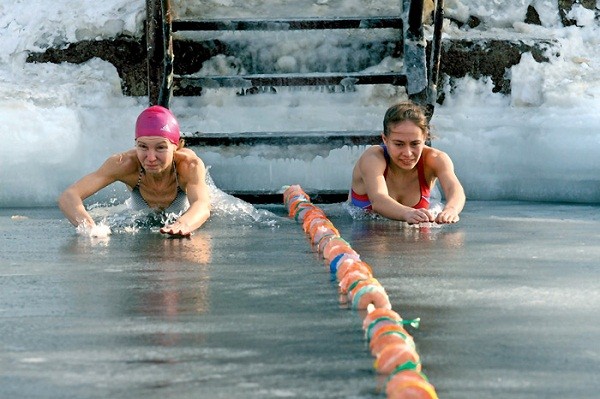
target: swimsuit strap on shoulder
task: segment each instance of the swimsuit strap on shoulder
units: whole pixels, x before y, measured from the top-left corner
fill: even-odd
[[[141,167],[140,166],[140,171],[138,176],[138,180],[135,187],[133,188],[139,188],[144,171],[145,170]]]
[[[383,143],[380,144],[380,145],[384,152],[384,157],[386,161],[386,168],[384,172],[384,179],[388,178],[387,177],[388,170],[390,161],[391,159],[387,149],[387,146]]]
[[[173,164],[172,164],[175,176],[177,188],[179,189],[179,186],[178,175],[175,162],[173,160]]]
[[[388,152],[387,147],[384,143],[381,143],[380,145],[384,152],[384,157],[386,161],[387,164],[389,164],[390,160],[390,156]]]

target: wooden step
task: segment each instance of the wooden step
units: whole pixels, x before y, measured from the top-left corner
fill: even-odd
[[[182,134],[187,146],[208,146],[215,147],[266,145],[282,146],[297,145],[321,145],[332,148],[339,148],[345,145],[351,146],[364,145],[372,145],[381,143],[381,131],[367,130],[360,131],[304,131],[282,132],[252,132],[230,133],[205,133],[201,132],[187,133]]]
[[[398,73],[370,73],[351,72],[347,73],[302,73],[241,75],[231,76],[205,76],[183,75],[174,75],[174,85],[184,88],[187,87],[204,87],[211,88],[228,87],[243,88],[271,86],[273,87],[290,86],[309,86],[340,85],[348,87],[355,85],[380,84],[390,84],[398,86],[406,86],[407,82],[406,75]]]
[[[382,29],[386,28],[397,29],[402,29],[403,25],[403,20],[399,17],[377,16],[379,17],[305,18],[265,19],[236,19],[232,20],[218,19],[197,20],[187,19],[177,19],[172,21],[172,32],[185,31],[264,31],[287,30],[315,30],[348,29]]]

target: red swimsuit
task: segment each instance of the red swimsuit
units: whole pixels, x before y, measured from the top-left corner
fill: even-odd
[[[418,209],[428,209],[430,202],[430,188],[425,178],[423,157],[421,157],[417,163],[418,175],[421,196],[419,202],[411,208]],[[351,188],[350,197],[351,203],[356,206],[366,210],[372,210],[372,205],[367,194],[362,194],[364,195],[356,194]],[[384,150],[384,156],[389,166],[390,158],[385,145],[381,143],[381,145]],[[384,173],[384,179],[387,175],[388,167]]]

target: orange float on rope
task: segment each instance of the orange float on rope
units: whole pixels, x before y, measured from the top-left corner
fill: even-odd
[[[290,198],[296,196],[302,196],[306,198],[307,199],[309,199],[309,197],[299,185],[292,185],[287,188],[286,189],[283,194],[283,203],[287,208],[290,202]]]
[[[302,223],[303,232],[308,233],[311,222],[316,218],[327,219],[325,214],[320,208],[316,207],[313,208],[308,210],[304,216]]]
[[[318,253],[322,255],[323,249],[323,248],[327,246],[332,240],[343,240],[340,236],[336,235],[329,235],[331,236],[326,236],[318,242],[317,248],[316,248]]]
[[[369,325],[365,332],[365,338],[370,345],[373,340],[377,339],[380,334],[395,332],[400,333],[410,338],[407,342],[411,343],[414,347],[414,343],[410,334],[406,330],[404,326],[408,323],[417,329],[420,319],[398,321],[385,318],[379,318],[369,324]]]
[[[396,311],[389,309],[373,309],[367,314],[363,320],[362,328],[365,332],[372,323],[378,319],[384,318],[392,320],[399,322],[403,320],[401,317]]]
[[[325,216],[324,215],[322,216],[318,216],[311,218],[308,224],[307,224],[305,233],[312,239],[314,233],[319,226],[323,226],[329,224],[333,225],[329,219]]]
[[[327,263],[328,261],[330,273],[336,275],[337,279],[337,270],[339,265],[349,259],[353,259],[355,261],[360,261],[360,255],[355,251],[351,251],[353,252],[339,254],[330,260],[326,260]]]
[[[373,274],[371,267],[360,259],[360,255],[340,236],[339,232],[322,209],[312,204],[309,197],[299,185],[291,185],[283,192],[283,200],[289,215],[302,225],[303,231],[309,236],[310,242],[327,263],[331,274],[335,276],[339,284],[341,302],[348,303],[355,309],[366,309],[370,312],[363,318],[362,327],[371,352],[375,358],[374,367],[378,374],[389,374],[385,388],[388,399],[438,399],[434,388],[421,372],[420,358],[416,350],[413,338],[404,328],[405,323],[418,327],[418,319],[405,321],[393,310],[386,291]]]
[[[370,324],[368,328],[365,331],[365,338],[369,344],[375,339],[382,333],[392,331],[396,331],[402,333],[406,335],[410,335],[406,330],[404,326],[402,321],[394,321],[383,319],[378,319],[378,320]]]
[[[381,328],[374,333],[369,343],[369,348],[373,356],[377,357],[383,350],[386,346],[399,343],[399,344],[406,343],[416,350],[416,346],[413,337],[399,325],[388,325]]]
[[[350,244],[344,239],[342,237],[338,237],[334,240],[329,242],[321,248],[320,253],[322,253],[323,257],[326,259],[331,259],[330,254],[331,250],[336,247],[340,245],[350,248]]]
[[[407,343],[395,343],[386,346],[378,355],[374,363],[374,367],[377,372],[381,374],[389,374],[395,369],[400,366],[409,368],[416,371],[421,371],[420,357],[414,348],[413,348]]]
[[[391,373],[387,378],[385,382],[384,388],[387,394],[395,390],[396,386],[397,385],[409,380],[428,381],[427,377],[421,372],[415,370],[398,368]]]
[[[381,286],[381,285],[377,279],[373,277],[370,277],[370,278],[356,282],[355,284],[351,284],[348,288],[348,296],[350,301],[352,301],[354,296],[361,288],[365,286],[374,285]]]
[[[325,257],[326,262],[331,262],[338,256],[342,254],[352,254],[358,256],[358,254],[349,244],[347,245],[338,245],[331,248],[328,254],[329,255]]]
[[[391,309],[391,304],[388,296],[384,288],[378,283],[370,283],[361,286],[351,293],[352,299],[352,308],[358,310],[363,310],[367,309],[371,306],[378,308]]]
[[[293,216],[295,220],[295,221],[300,223],[303,222],[306,213],[315,208],[315,205],[310,202],[301,202],[297,206]]]
[[[309,225],[307,233],[311,240],[312,240],[317,230],[321,227],[329,227],[334,228],[333,224],[328,218],[324,217],[318,217],[312,219]]]
[[[344,278],[339,282],[339,292],[345,294],[349,292],[350,287],[354,284],[358,283],[360,281],[366,280],[372,277],[371,274],[362,270],[355,270],[357,271],[352,271],[346,274]]]
[[[293,199],[288,208],[288,215],[289,217],[294,218],[297,210],[300,204],[310,204],[310,200],[301,197]]]
[[[384,287],[371,286],[362,288],[356,296],[355,294],[352,304],[352,308],[356,310],[363,310],[367,309],[371,306],[378,308],[392,309],[392,306],[389,297],[385,291]]]
[[[315,229],[314,233],[311,237],[311,241],[313,245],[317,246],[322,238],[329,235],[339,236],[339,232],[333,225],[329,223],[324,224],[319,226]]]
[[[297,194],[293,194],[287,197],[287,198],[284,204],[288,210],[292,202],[296,201],[294,200],[299,200],[310,201],[310,199],[307,195],[299,193]]]
[[[361,271],[370,276],[372,276],[372,270],[370,266],[365,262],[352,258],[348,258],[341,262],[338,267],[336,271],[336,276],[337,280],[341,282],[348,273],[354,271]]]
[[[434,387],[424,378],[412,377],[406,377],[401,374],[406,373],[410,371],[404,371],[395,375],[386,385],[386,394],[388,399],[438,399],[438,397]]]

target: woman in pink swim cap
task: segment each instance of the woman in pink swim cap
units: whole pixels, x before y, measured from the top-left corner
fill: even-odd
[[[116,181],[124,182],[131,191],[130,206],[135,209],[146,208],[180,215],[176,221],[161,228],[161,232],[173,236],[188,236],[210,217],[210,198],[205,179],[206,171],[203,161],[191,150],[184,147],[184,143],[180,136],[179,124],[173,114],[166,108],[156,105],[146,109],[138,116],[135,129],[135,148],[109,157],[99,169],[87,175],[67,188],[60,196],[58,202],[60,209],[74,226],[84,224],[89,227],[94,227],[95,223],[84,207],[83,200]]]

